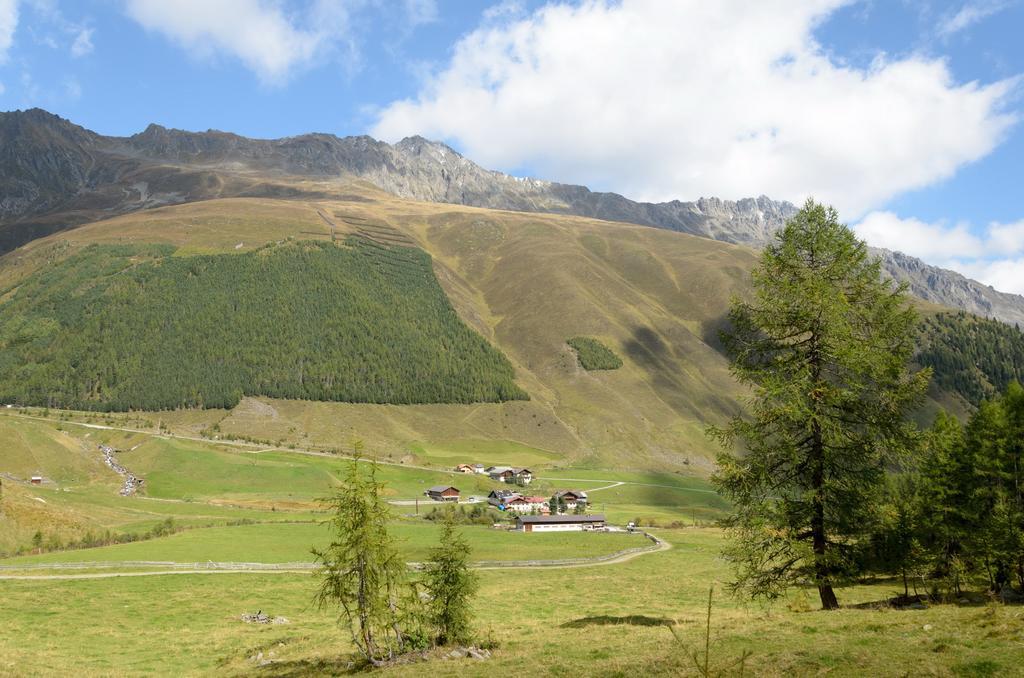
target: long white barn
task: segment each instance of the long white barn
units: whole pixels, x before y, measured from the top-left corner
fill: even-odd
[[[605,517],[601,515],[551,515],[547,516],[520,516],[516,517],[517,529],[527,532],[556,531],[587,531],[605,528]]]

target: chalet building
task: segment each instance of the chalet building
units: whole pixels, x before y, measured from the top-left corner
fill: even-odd
[[[33,475],[30,480],[31,484],[36,485],[41,485],[43,481],[43,477],[38,475]]]
[[[488,470],[488,474],[492,480],[505,483],[514,482],[515,478],[515,471],[510,467],[490,467]]]
[[[555,493],[553,497],[556,501],[564,504],[566,510],[571,511],[575,510],[578,505],[586,505],[588,502],[587,493],[582,491],[570,490],[563,490]]]
[[[454,469],[455,472],[460,473],[464,473],[469,474],[474,473],[474,466],[467,464],[458,464]]]
[[[515,468],[517,469],[512,469],[514,482],[518,485],[523,486],[529,485],[532,481],[533,477],[531,470],[526,468]]]
[[[529,513],[531,510],[530,506],[523,495],[515,494],[506,502],[504,510],[517,513]]]
[[[538,513],[550,512],[547,498],[536,496],[525,496],[515,493],[504,504],[506,511],[524,514],[537,512]]]
[[[517,524],[517,529],[526,532],[569,531],[591,531],[604,529],[606,523],[603,515],[557,515],[541,516],[521,515],[516,518]]]
[[[479,474],[486,474],[486,470],[483,464],[474,464],[473,469],[474,473]]]
[[[435,486],[426,490],[425,494],[431,499],[435,501],[446,502],[457,502],[461,492],[453,486]]]
[[[549,498],[538,496],[527,496],[523,498],[527,503],[531,512],[535,511],[541,514],[550,514]]]

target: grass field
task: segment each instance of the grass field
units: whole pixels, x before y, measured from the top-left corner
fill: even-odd
[[[0,560],[0,565],[11,566],[45,563],[115,562],[122,561],[219,562],[260,562],[269,563],[312,562],[311,547],[325,547],[331,538],[327,527],[318,523],[274,523],[194,529],[157,539],[124,544]],[[599,556],[649,544],[641,535],[622,533],[563,533],[531,534],[504,531],[482,526],[464,526],[462,531],[473,549],[473,559],[490,561],[551,560]],[[391,525],[391,534],[396,538],[400,552],[409,561],[422,561],[437,543],[439,527],[433,523],[417,522],[399,522]]]
[[[542,471],[540,481],[549,486],[577,486],[582,489],[602,488],[588,494],[592,509],[606,514],[610,520],[620,523],[636,521],[644,525],[670,525],[674,523],[689,525],[705,523],[721,518],[728,509],[728,503],[717,494],[708,481],[675,473],[608,471],[584,469],[553,469]],[[623,483],[613,487],[607,486],[616,482]]]
[[[691,665],[685,650],[697,648],[708,587],[717,587],[711,664],[724,665],[751,651],[746,666],[748,675],[893,675],[978,676],[1019,674],[1024,658],[1024,608],[978,604],[903,611],[848,608],[834,613],[816,612],[814,594],[800,591],[769,608],[736,601],[720,592],[729,570],[720,557],[721,534],[715,529],[671,529],[660,532],[674,545],[670,551],[648,553],[626,563],[581,568],[480,570],[482,589],[475,603],[477,629],[499,645],[489,662],[447,661],[385,670],[387,675],[492,675],[526,668],[540,675],[685,675]],[[19,474],[42,472],[53,481],[41,487],[5,483],[4,509],[31,510],[41,530],[72,534],[86,530],[144,531],[167,518],[194,529],[147,541],[0,560],[5,565],[50,563],[54,570],[23,572],[37,578],[63,572],[110,574],[120,570],[60,570],[60,563],[135,561],[309,563],[309,549],[328,537],[314,502],[334,484],[344,461],[332,457],[82,427],[59,422],[0,417],[3,462]],[[4,631],[0,636],[0,675],[29,673],[95,675],[314,675],[347,673],[350,646],[329,612],[315,610],[310,603],[315,583],[309,575],[270,573],[181,574],[72,580],[0,580]],[[704,480],[680,474],[544,466],[544,454],[516,444],[494,448],[503,461],[539,466],[532,493],[573,486],[590,490],[593,507],[619,523],[636,518],[687,524],[720,515],[726,506]],[[641,536],[620,534],[518,534],[474,526],[463,528],[478,560],[562,559],[611,553],[645,543]],[[379,465],[379,473],[396,499],[420,496],[425,485],[453,481],[472,494],[494,485],[489,480],[398,465]],[[437,525],[409,518],[391,525],[406,560],[422,560],[436,541]],[[146,479],[145,497],[118,497],[119,478],[103,465],[97,447],[101,443],[119,446],[121,462]],[[880,600],[898,592],[894,582],[840,590],[840,601],[848,605]],[[447,466],[446,454],[482,456],[479,447],[457,441],[427,445],[417,453]],[[290,619],[287,625],[259,627],[240,623],[238,614],[258,609]],[[673,624],[684,646],[678,646],[665,624]],[[268,665],[260,667],[251,659],[261,652]],[[415,507],[400,506],[395,515],[414,513]],[[257,524],[227,525],[243,519]]]
[[[1011,606],[941,605],[922,610],[845,609],[834,612],[812,611],[814,597],[802,591],[769,608],[740,603],[720,592],[720,581],[728,574],[717,554],[722,540],[717,530],[666,530],[675,548],[617,565],[578,569],[481,571],[482,589],[475,603],[476,627],[499,644],[490,661],[440,661],[384,670],[387,675],[485,676],[528,669],[536,675],[584,674],[597,676],[686,675],[691,664],[665,625],[673,623],[686,649],[696,649],[700,644],[708,587],[716,586],[710,663],[721,666],[748,651],[747,674],[763,676],[904,676],[1019,676],[1024,662],[1024,608]],[[316,583],[306,575],[266,574],[181,575],[68,581],[0,581],[0,594],[4,601],[4,633],[0,635],[0,673],[235,675],[297,676],[347,672],[348,642],[329,611],[318,611],[309,604]],[[839,590],[840,601],[848,605],[875,601],[895,593],[897,585],[885,583]],[[239,622],[239,613],[258,610],[290,619],[288,625],[252,626]],[[270,665],[259,667],[251,659],[261,652]]]
[[[467,439],[428,443],[416,442],[409,445],[410,451],[423,463],[445,467],[453,467],[460,463],[481,463],[486,466],[503,465],[544,468],[556,463],[565,463],[559,454],[511,441],[503,440]]]

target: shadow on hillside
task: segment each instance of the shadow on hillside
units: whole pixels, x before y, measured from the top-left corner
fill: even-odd
[[[580,618],[562,624],[561,628],[584,628],[590,626],[603,626],[620,625],[643,626],[649,627],[658,626],[672,627],[675,623],[672,619],[661,617],[653,617],[642,615],[616,616],[600,615]]]
[[[624,344],[624,351],[634,362],[648,373],[651,382],[663,400],[674,409],[680,412],[693,412],[694,408],[683,385],[675,376],[677,369],[673,364],[671,350],[653,329],[643,326],[633,328],[633,337]]]
[[[709,409],[736,414],[736,404],[714,392],[709,392],[694,380],[699,378],[699,365],[693,364],[695,375],[686,376],[687,362],[695,359],[686,354],[681,345],[673,347],[665,342],[660,334],[645,326],[633,327],[633,337],[624,343],[624,350],[632,361],[647,372],[650,382],[660,399],[679,414],[702,420]]]
[[[728,358],[729,356],[721,337],[722,333],[730,330],[732,326],[727,312],[721,315],[707,321],[702,324],[702,339],[704,343],[720,354]]]

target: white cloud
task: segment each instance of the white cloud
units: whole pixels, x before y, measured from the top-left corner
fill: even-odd
[[[847,218],[855,218],[895,195],[949,177],[962,165],[981,158],[997,145],[1016,118],[1001,109],[1016,81],[956,84],[944,61],[917,56],[895,59],[880,56],[870,68],[859,69],[834,62],[812,38],[815,27],[848,0],[763,0],[755,4],[741,0],[621,0],[586,0],[577,6],[550,4],[529,15],[493,13],[485,24],[456,44],[450,63],[425,82],[416,98],[394,102],[382,110],[371,132],[390,141],[414,133],[451,140],[479,163],[509,169],[529,166],[547,178],[616,190],[638,199],[661,200],[711,195],[733,198],[764,194],[799,202],[809,194],[837,205]]]
[[[71,46],[70,50],[73,57],[78,58],[90,54],[94,48],[92,41],[93,29],[89,28],[81,28],[77,34]]]
[[[279,84],[285,81],[294,69],[308,65],[319,55],[347,42],[348,16],[348,3],[335,0],[317,0],[311,9],[298,17],[286,14],[279,3],[268,0],[174,0],[126,0],[126,8],[129,15],[145,28],[163,34],[196,56],[206,58],[219,54],[227,54],[238,59],[265,83]]]
[[[960,32],[1008,7],[1010,3],[1005,0],[974,0],[963,5],[959,11],[948,16],[938,24],[938,34],[942,37],[948,37],[956,33]]]
[[[891,212],[872,212],[853,228],[858,235],[873,246],[904,252],[943,267],[952,269],[1002,291],[1024,294],[1024,219],[1009,224],[992,223],[983,229],[973,229],[965,224],[928,223],[912,218],[902,218]]]
[[[18,4],[17,0],[0,0],[0,65],[6,61],[8,51],[13,43],[13,38],[18,21]]]
[[[902,218],[891,212],[871,212],[853,228],[859,236],[873,246],[903,252],[929,261],[946,260],[958,257],[971,258],[983,256],[987,249],[987,243],[972,233],[967,224],[948,226],[941,223],[927,223],[914,218]]]
[[[988,261],[984,260],[976,261],[959,261],[953,262],[954,269],[969,277],[980,281],[1000,291],[1024,295],[1024,257]]]

